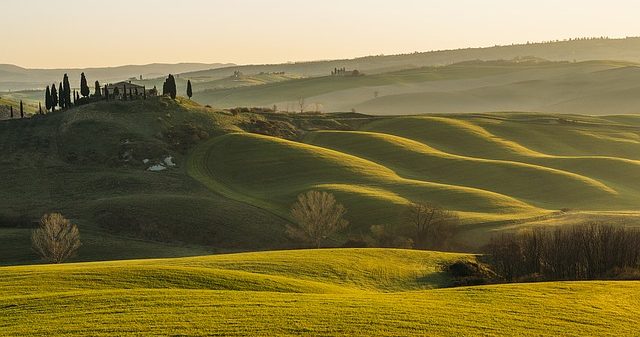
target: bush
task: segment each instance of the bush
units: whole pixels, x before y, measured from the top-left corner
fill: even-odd
[[[467,286],[480,285],[494,283],[495,279],[495,273],[485,266],[479,263],[472,261],[467,261],[464,260],[460,261],[456,261],[444,266],[444,271],[450,275],[454,279],[453,286]]]
[[[326,192],[311,191],[299,195],[297,201],[292,207],[291,212],[291,216],[296,222],[295,226],[287,225],[287,233],[292,239],[311,244],[318,249],[321,245],[322,241],[326,239],[331,235],[347,227],[348,222],[342,218],[346,212],[345,208],[341,204],[337,203],[333,195]]]
[[[46,214],[41,218],[39,227],[32,232],[32,245],[34,250],[43,258],[52,263],[60,263],[75,255],[81,245],[79,231],[76,225],[69,223],[71,222],[59,213]]]

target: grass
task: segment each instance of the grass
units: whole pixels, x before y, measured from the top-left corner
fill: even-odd
[[[287,248],[293,246],[283,233],[289,218],[289,208],[298,194],[311,189],[329,190],[347,207],[350,230],[328,241],[335,245],[368,232],[371,225],[394,225],[408,231],[407,204],[417,201],[437,203],[458,213],[462,220],[459,243],[469,251],[477,250],[495,231],[547,225],[549,221],[570,221],[558,215],[560,209],[572,209],[576,215],[599,212],[613,219],[617,214],[628,220],[627,225],[640,225],[637,217],[627,215],[638,211],[637,201],[640,196],[640,119],[633,115],[595,116],[519,113],[505,113],[380,117],[351,114],[317,115],[230,113],[208,108],[188,100],[151,99],[146,101],[97,103],[39,118],[0,122],[0,140],[4,149],[0,168],[7,179],[0,180],[0,216],[10,219],[25,215],[32,222],[46,212],[61,211],[79,225],[87,240],[77,261],[151,257],[188,256],[211,252]],[[29,230],[34,223],[26,223],[18,227],[0,227],[1,264],[30,263],[38,260],[29,250]],[[207,136],[185,147],[176,146],[165,136],[169,130],[188,126]],[[295,141],[244,132],[259,124],[290,128],[302,136]],[[145,170],[169,155],[178,165],[161,173]],[[188,142],[195,135],[187,134],[178,140]],[[572,218],[579,223],[588,220],[579,216]]]
[[[640,282],[570,282],[485,286],[465,288],[437,289],[448,284],[449,277],[438,270],[443,262],[474,258],[467,255],[381,249],[351,249],[252,253],[173,259],[121,261],[46,266],[0,267],[0,306],[4,309],[0,321],[0,333],[4,336],[42,335],[79,336],[90,334],[95,336],[174,335],[186,336],[215,335],[235,336],[254,335],[282,336],[301,335],[327,336],[358,335],[502,336],[506,334],[524,336],[634,336],[638,318],[634,310],[639,304]]]

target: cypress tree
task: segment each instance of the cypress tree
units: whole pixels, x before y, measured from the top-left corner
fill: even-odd
[[[51,111],[54,112],[55,110],[55,108],[58,103],[58,95],[55,84],[53,84],[51,90]]]
[[[169,74],[167,81],[167,90],[172,99],[175,99],[177,94],[176,85],[175,79],[173,75]]]
[[[70,108],[71,106],[71,90],[68,77],[67,74],[64,74],[63,82],[64,100],[64,104],[65,108]]]
[[[62,109],[64,109],[66,105],[65,101],[64,100],[64,94],[63,90],[62,83],[59,83],[58,98],[58,106]]]
[[[45,96],[45,107],[48,112],[50,110],[52,105],[51,100],[51,96],[50,87],[48,86],[46,87]]]
[[[39,108],[39,114],[42,115],[43,114],[41,104],[41,102],[39,102],[38,108],[39,106],[38,110]]]
[[[84,97],[88,97],[90,94],[90,90],[88,86],[86,78],[84,73],[81,73],[80,90],[80,94]]]
[[[146,96],[146,86],[143,86],[143,99],[145,99],[145,101],[147,97]]]
[[[13,107],[14,106],[10,106],[10,118],[12,119],[14,118]]]
[[[107,85],[105,84],[104,88],[104,92],[105,98],[108,102],[109,99],[109,93]]]
[[[95,83],[95,89],[94,96],[99,97],[101,97],[101,86],[99,82],[99,81],[96,80]]]
[[[191,98],[193,94],[192,89],[192,85],[190,81],[191,80],[188,80],[187,85],[187,92],[186,92],[189,99],[191,99]]]
[[[23,102],[24,101],[20,100],[20,112],[21,118],[24,118],[24,113]]]

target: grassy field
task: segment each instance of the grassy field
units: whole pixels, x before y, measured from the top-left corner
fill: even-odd
[[[252,204],[286,218],[288,209],[298,194],[311,189],[332,191],[348,210],[347,219],[351,221],[351,233],[366,232],[372,224],[406,226],[406,206],[413,201],[433,202],[455,211],[462,217],[464,230],[459,239],[466,245],[477,246],[496,230],[510,228],[516,224],[536,224],[540,218],[585,221],[584,212],[617,212],[628,215],[638,211],[640,161],[637,154],[640,149],[639,132],[633,118],[572,116],[516,113],[493,113],[372,118],[352,131],[323,130],[306,132],[301,143],[274,137],[244,133],[233,133],[214,138],[199,146],[191,155],[187,164],[189,173],[200,182],[232,199]],[[639,225],[636,217],[624,216],[627,225]]]
[[[84,261],[152,257],[192,256],[204,253],[294,247],[284,234],[289,208],[298,194],[314,188],[332,192],[346,207],[351,229],[328,242],[340,246],[346,239],[368,234],[371,225],[388,225],[407,230],[406,208],[412,201],[434,202],[454,211],[463,219],[457,243],[461,250],[475,251],[496,231],[563,223],[588,222],[590,214],[600,214],[598,221],[640,226],[637,201],[640,196],[640,117],[633,115],[592,116],[518,113],[498,113],[381,117],[352,114],[319,115],[232,113],[203,107],[189,100],[152,99],[147,101],[98,103],[42,117],[0,122],[0,141],[3,145],[0,167],[5,177],[0,183],[0,264],[13,264],[37,262],[29,247],[29,231],[44,212],[61,211],[79,225],[85,242],[76,260]],[[149,167],[163,163],[168,156],[177,165],[160,172],[147,171]],[[258,132],[287,135],[290,139],[247,132],[259,127]]]
[[[440,271],[442,264],[451,261],[474,259],[468,255],[381,249],[349,249],[253,253],[175,259],[119,261],[48,266],[0,267],[0,304],[4,313],[0,317],[0,334],[5,336],[46,335],[66,336],[161,335],[197,336],[204,335],[242,336],[249,335],[287,336],[298,335],[319,336],[367,335],[386,336],[411,335],[447,336],[634,336],[639,319],[636,310],[639,304],[640,286],[639,282],[576,282],[504,285],[441,289],[449,284],[450,276]]]

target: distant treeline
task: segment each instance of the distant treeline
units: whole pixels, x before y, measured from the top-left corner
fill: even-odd
[[[615,226],[592,224],[588,225],[565,227],[559,227],[555,229],[538,229],[517,234],[505,234],[494,237],[486,247],[486,251],[493,269],[507,281],[536,280],[589,280],[607,278],[616,278],[628,272],[637,273],[640,266],[640,230]]]

